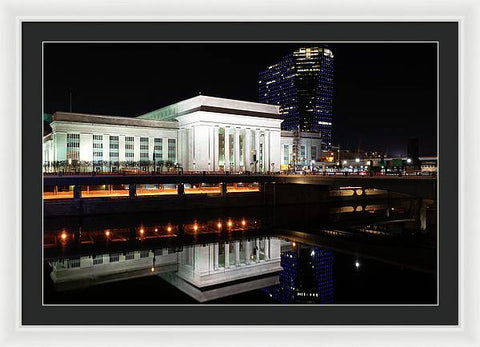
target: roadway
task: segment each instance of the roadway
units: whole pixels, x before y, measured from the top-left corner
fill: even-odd
[[[155,184],[173,184],[184,183],[193,184],[204,183],[208,184],[229,183],[281,183],[322,185],[332,187],[345,187],[345,186],[380,189],[430,199],[436,199],[437,181],[435,177],[425,176],[387,176],[383,175],[371,176],[349,175],[294,175],[278,174],[274,175],[244,174],[225,174],[209,173],[203,174],[190,173],[186,174],[142,174],[124,175],[120,174],[96,175],[50,175],[44,176],[44,186],[90,185]]]

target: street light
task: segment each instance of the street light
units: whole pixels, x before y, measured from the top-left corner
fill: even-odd
[[[412,160],[409,158],[407,159],[407,163],[411,163]]]
[[[356,163],[359,163],[360,161],[359,157],[358,159],[357,157],[355,160]]]

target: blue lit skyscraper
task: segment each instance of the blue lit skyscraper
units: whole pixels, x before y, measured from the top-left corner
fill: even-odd
[[[322,47],[307,47],[296,50],[286,55],[278,62],[270,66],[265,70],[259,73],[259,102],[280,105],[280,111],[283,116],[282,130],[286,130],[310,132],[320,132],[325,148],[330,149],[332,140],[333,71],[334,57],[330,49]]]

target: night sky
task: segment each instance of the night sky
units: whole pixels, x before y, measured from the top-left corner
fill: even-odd
[[[270,43],[246,44],[188,44],[184,43],[124,44],[48,44],[44,47],[44,112],[69,111],[69,93],[72,93],[72,112],[134,117],[199,94],[251,101],[258,101],[258,72],[275,62],[289,52],[307,44],[274,44]],[[389,44],[344,43],[327,45],[333,50],[335,58],[333,119],[333,144],[339,143],[343,149],[361,149],[387,151],[390,156],[405,155],[408,138],[419,138],[420,155],[436,155],[436,121],[437,105],[436,94],[437,82],[436,45],[431,43],[395,43]]]

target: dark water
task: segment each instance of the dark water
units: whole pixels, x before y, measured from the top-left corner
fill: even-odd
[[[44,304],[334,304],[436,304],[436,229],[434,224],[427,223],[427,231],[420,231],[415,216],[415,202],[406,198],[361,205],[301,205],[272,209],[245,209],[133,215],[46,219],[44,238]]]

